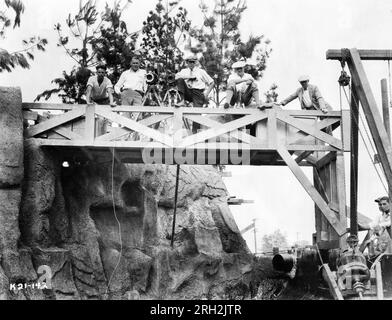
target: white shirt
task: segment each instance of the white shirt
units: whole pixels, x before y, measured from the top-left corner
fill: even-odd
[[[313,107],[313,103],[310,97],[309,90],[303,90],[303,95],[302,99],[304,104],[306,108],[311,108]]]
[[[246,73],[241,77],[236,73],[232,73],[229,77],[227,82],[229,83],[232,82],[240,80],[245,80],[245,81],[236,85],[236,90],[243,93],[245,92],[248,86],[246,83],[247,80],[254,80],[254,79],[250,74]]]
[[[372,229],[378,226],[381,227],[390,227],[391,225],[391,218],[389,213],[382,213],[378,218],[371,222],[370,226]]]
[[[113,87],[112,82],[106,77],[105,76],[100,86],[98,80],[98,76],[91,76],[88,81],[87,86],[92,86],[91,97],[93,99],[107,98],[108,96],[108,89],[114,88]]]
[[[124,72],[123,72],[115,87],[116,92],[119,93],[121,92],[121,89],[130,89],[144,92],[146,87],[146,71],[141,69],[135,72],[131,69],[128,70]]]
[[[199,89],[204,90],[207,86],[211,85],[214,81],[207,73],[206,71],[200,68],[196,67],[192,70],[190,68],[186,68],[177,73],[175,77],[177,79],[190,77],[191,78],[196,78],[196,80],[195,81],[185,80],[186,83],[189,89]]]

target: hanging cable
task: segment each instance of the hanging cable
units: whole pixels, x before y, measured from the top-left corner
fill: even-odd
[[[110,286],[111,282],[118,267],[121,261],[123,251],[122,234],[121,224],[117,216],[115,203],[114,192],[114,175],[115,155],[115,148],[113,148],[112,151],[112,157],[111,178],[111,191],[112,199],[113,211],[116,222],[117,220],[119,234],[120,250],[120,252],[118,260],[116,265],[109,279],[107,288],[105,293],[107,296]]]
[[[360,129],[358,121],[354,118],[356,123],[358,127],[358,130],[360,134],[362,140],[364,144],[366,150],[368,154],[372,164],[383,187],[387,194],[387,189],[379,172],[375,164],[374,164],[372,156],[368,146],[364,137],[361,129]],[[348,97],[346,92],[344,88],[343,87],[343,91],[347,100],[348,103],[350,103],[350,99]],[[359,111],[359,107],[355,100],[354,101],[354,102]],[[351,113],[352,113],[351,107],[350,109]]]

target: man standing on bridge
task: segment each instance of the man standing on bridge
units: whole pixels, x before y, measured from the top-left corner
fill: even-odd
[[[141,106],[146,87],[146,71],[140,68],[141,64],[141,60],[138,56],[134,56],[131,61],[131,68],[122,73],[115,87],[115,91],[121,95],[121,100],[122,105],[131,106]]]
[[[308,83],[310,79],[306,74],[298,79],[301,85],[301,87],[297,89],[294,93],[278,104],[284,106],[292,101],[297,98],[299,99],[301,105],[301,109],[306,110],[320,110],[325,113],[332,110],[331,106],[327,103],[326,103],[319,90],[317,86]]]

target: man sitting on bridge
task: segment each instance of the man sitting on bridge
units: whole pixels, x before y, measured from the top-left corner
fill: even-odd
[[[106,76],[106,65],[100,65],[96,67],[96,71],[97,75],[90,77],[87,84],[86,99],[88,104],[95,103],[99,105],[109,105],[109,104],[113,107],[116,105],[113,98],[113,86],[111,81]]]
[[[193,107],[200,108],[207,104],[209,95],[214,86],[214,80],[209,76],[207,72],[196,65],[198,61],[197,56],[191,55],[185,59],[187,66],[187,68],[182,69],[175,77],[177,81],[177,87],[182,99],[191,103],[193,103]]]
[[[235,72],[229,76],[227,85],[226,98],[226,103],[223,105],[226,110],[237,103],[244,104],[245,107],[249,107],[253,97],[256,103],[255,107],[260,107],[259,92],[257,84],[255,83],[255,79],[249,74],[244,72],[246,64],[242,61],[234,63],[232,67]]]
[[[302,86],[294,93],[278,104],[284,106],[292,101],[297,98],[299,99],[301,105],[301,109],[306,110],[320,110],[325,113],[332,109],[330,105],[325,102],[317,86],[308,83],[310,79],[308,75],[303,75],[298,80]]]

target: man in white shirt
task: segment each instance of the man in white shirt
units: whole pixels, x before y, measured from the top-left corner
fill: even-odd
[[[142,105],[143,96],[145,92],[146,88],[146,71],[140,68],[141,62],[140,58],[134,56],[131,61],[131,67],[128,71],[123,72],[115,86],[115,90],[117,93],[121,93],[121,97],[122,105],[126,105],[131,106],[133,105],[140,106]]]
[[[99,105],[108,105],[110,104],[113,108],[115,105],[113,97],[113,86],[111,81],[106,76],[106,66],[102,65],[96,66],[96,71],[97,75],[90,77],[87,84],[86,99],[88,104],[95,103]]]
[[[367,243],[370,244],[369,251],[370,255],[374,257],[386,250],[391,241],[389,234],[391,226],[390,205],[389,196],[384,196],[376,199],[375,200],[378,204],[379,209],[381,213],[378,217],[369,224],[370,234],[369,232],[370,238]]]
[[[331,106],[325,102],[317,86],[309,84],[310,79],[308,75],[304,75],[298,78],[299,83],[300,82],[301,86],[297,91],[278,104],[284,106],[292,101],[297,98],[299,99],[301,105],[301,109],[306,110],[320,110],[325,113],[332,110]]]
[[[249,107],[251,102],[252,98],[254,99],[256,104],[255,107],[260,107],[259,92],[258,87],[256,83],[254,78],[249,74],[245,72],[245,62],[240,61],[235,63],[234,63],[232,67],[234,71],[228,78],[226,96],[226,102],[224,106],[225,109],[230,108],[230,106],[233,106],[238,102],[245,105],[245,107]]]
[[[197,61],[197,57],[192,55],[185,59],[187,67],[176,74],[177,86],[179,93],[184,101],[187,101],[193,103],[193,107],[200,108],[207,104],[209,95],[214,86],[214,80],[210,77],[206,71],[196,66]]]

